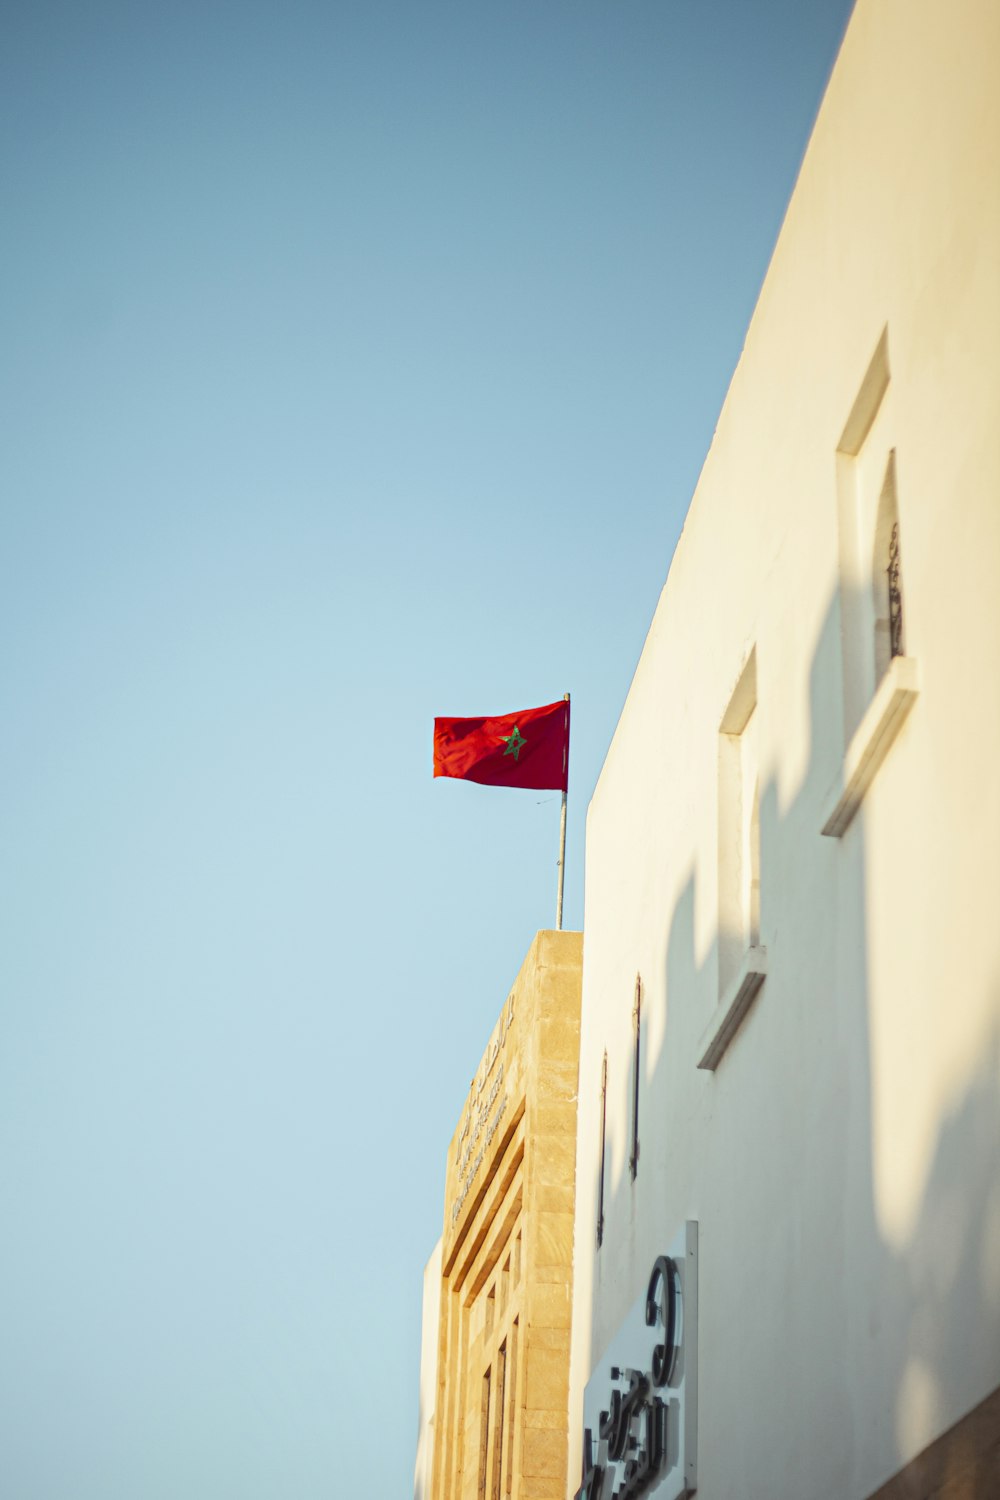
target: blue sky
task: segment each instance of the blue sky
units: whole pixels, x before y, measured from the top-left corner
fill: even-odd
[[[558,797],[431,780],[432,716],[502,712],[574,694],[566,926],[581,925],[584,817],[746,329],[850,6],[846,0],[548,0],[544,3],[111,3],[4,5],[0,76],[3,279],[0,283],[0,711],[3,728],[0,860],[0,1491],[17,1500],[278,1500],[409,1493],[415,1448],[421,1271],[442,1224],[444,1152],[481,1051],[533,933],[554,920]]]

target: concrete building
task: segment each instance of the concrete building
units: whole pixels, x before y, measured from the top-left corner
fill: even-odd
[[[705,1500],[833,1500],[1000,1496],[1000,5],[990,0],[859,0],[841,49],[706,462],[588,816],[568,1496],[697,1495]]]
[[[415,1483],[416,1500],[562,1500],[567,1480],[567,1427],[578,1058],[582,938],[578,932],[540,931],[535,937],[482,1058],[448,1151],[443,1236],[425,1271],[420,1428]]]

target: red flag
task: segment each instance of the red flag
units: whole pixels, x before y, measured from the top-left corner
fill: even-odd
[[[434,777],[445,776],[471,780],[482,784],[567,791],[568,783],[568,764],[570,701],[560,700],[552,704],[495,717],[465,718],[437,717],[434,722]]]

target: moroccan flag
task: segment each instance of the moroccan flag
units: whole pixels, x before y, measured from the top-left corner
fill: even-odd
[[[570,706],[566,699],[551,704],[495,717],[464,718],[436,717],[434,724],[434,775],[471,780],[482,784],[567,791]]]

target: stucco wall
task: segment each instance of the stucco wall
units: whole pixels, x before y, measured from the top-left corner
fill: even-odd
[[[430,1500],[433,1471],[439,1340],[442,1254],[442,1241],[439,1239],[425,1267],[423,1281],[417,1453],[414,1472],[414,1500]]]
[[[1000,1383],[1000,315],[1000,8],[991,0],[861,0],[847,32],[701,478],[588,817],[570,1444],[579,1453],[583,1385],[658,1251],[687,1217],[700,1221],[699,1495],[711,1500],[865,1496]],[[905,644],[920,690],[845,833],[822,836],[852,734],[844,637],[859,602],[843,535],[869,502],[858,493],[895,453]],[[759,772],[760,935],[768,976],[715,1073],[695,1065],[720,994],[720,724],[752,649],[756,660],[756,759]],[[852,457],[845,432],[882,336],[890,374],[865,451]],[[644,990],[639,1174],[629,1177],[633,990],[638,971]],[[595,1251],[599,1089],[603,1051],[608,1050],[606,1230]]]

